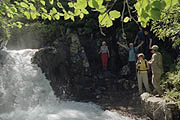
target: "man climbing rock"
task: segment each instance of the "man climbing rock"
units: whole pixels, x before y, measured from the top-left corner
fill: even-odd
[[[161,53],[159,52],[158,51],[159,47],[157,45],[153,45],[151,49],[152,54],[153,54],[151,59],[148,63],[151,65],[152,73],[152,82],[153,86],[160,96],[161,94],[162,96],[163,92],[160,86],[160,78],[163,72],[162,57]]]

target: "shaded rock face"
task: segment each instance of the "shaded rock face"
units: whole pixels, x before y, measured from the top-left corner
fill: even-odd
[[[45,74],[51,85],[54,90],[56,96],[61,97],[64,99],[87,100],[98,99],[108,97],[103,95],[104,91],[110,90],[122,90],[131,88],[130,83],[125,79],[123,79],[112,73],[110,68],[106,71],[102,72],[101,68],[101,64],[100,57],[97,51],[102,41],[96,41],[91,42],[91,37],[88,39],[78,35],[76,32],[71,31],[67,29],[64,36],[55,40],[49,44],[45,47],[40,49],[36,53],[32,59],[32,63],[37,64],[42,70]],[[109,62],[112,63],[111,59]]]
[[[62,43],[61,43],[58,48],[54,46],[50,47],[47,47],[40,49],[39,50],[34,56],[33,60],[32,58],[32,63],[37,64],[42,70],[45,74],[48,80],[50,80],[50,83],[55,92],[56,95],[59,96],[63,95],[64,93],[64,91],[68,91],[68,83],[70,79],[69,70],[68,68],[70,67],[69,65],[69,61],[67,55],[68,57],[68,52]]]
[[[175,103],[173,102],[166,102],[163,98],[159,98],[151,95],[152,94],[147,93],[143,93],[141,96],[142,105],[144,109],[144,110],[147,114],[150,117],[154,120],[176,120],[180,119],[179,112],[177,107]]]

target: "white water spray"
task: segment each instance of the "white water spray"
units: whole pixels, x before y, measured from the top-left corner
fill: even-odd
[[[0,120],[58,120],[132,120],[127,117],[121,116],[117,113],[108,111],[104,111],[98,106],[94,104],[90,103],[85,103],[69,101],[60,101],[54,96],[53,91],[48,81],[45,77],[41,70],[37,65],[31,64],[31,59],[33,54],[38,50],[26,49],[28,50],[10,51],[1,51],[0,66]]]

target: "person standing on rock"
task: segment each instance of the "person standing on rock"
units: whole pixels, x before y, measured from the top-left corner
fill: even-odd
[[[103,70],[107,70],[108,58],[109,57],[110,57],[108,46],[107,47],[105,40],[104,42],[103,40],[102,45],[100,49],[99,54],[101,54],[101,58]]]
[[[148,75],[149,65],[147,60],[145,58],[144,60],[144,55],[145,54],[141,53],[139,54],[138,55],[138,60],[136,64],[137,74],[138,80],[138,84],[139,94],[142,94],[143,90],[142,92],[142,85],[143,83],[147,92],[151,92],[150,91],[148,80]]]
[[[133,43],[129,43],[129,47],[128,47],[124,45],[119,42],[117,42],[118,45],[128,50],[129,53],[127,54],[129,55],[128,60],[129,64],[128,62],[129,65],[130,73],[129,79],[134,80],[136,80],[136,58],[137,58],[136,54],[139,48],[140,47],[141,47],[144,42],[143,41],[136,47],[135,48]]]
[[[164,93],[163,92],[160,86],[160,78],[163,72],[162,57],[161,53],[159,52],[158,51],[159,47],[157,45],[153,45],[151,48],[151,50],[152,54],[153,54],[151,59],[148,63],[151,65],[152,73],[152,82],[153,86],[160,96]]]

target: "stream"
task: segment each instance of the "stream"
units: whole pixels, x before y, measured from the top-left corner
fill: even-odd
[[[26,49],[24,50],[2,50],[0,53],[0,120],[132,120],[134,119],[122,115],[116,112],[112,112],[107,110],[104,111],[101,107],[91,102],[87,103],[71,101],[64,101],[59,99],[55,96],[53,91],[49,83],[44,74],[38,66],[34,64],[31,64],[31,59],[37,50],[35,49]]]

